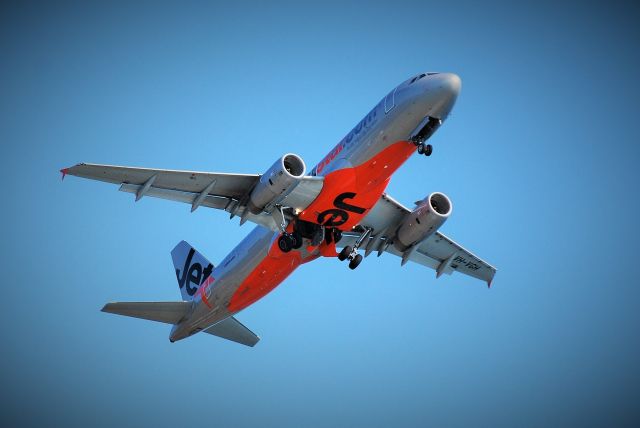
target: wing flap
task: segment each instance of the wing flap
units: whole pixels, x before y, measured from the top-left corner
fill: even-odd
[[[203,332],[229,340],[248,346],[252,347],[261,339],[236,319],[234,317],[230,317],[202,331]]]
[[[192,204],[199,194],[191,192],[162,188],[151,186],[145,192],[145,196],[149,196],[159,198],[190,204]],[[204,197],[199,204],[199,205],[216,209],[225,210],[234,199],[227,197],[208,194]],[[137,194],[143,187],[143,185],[129,184],[122,184],[119,189],[122,192]]]

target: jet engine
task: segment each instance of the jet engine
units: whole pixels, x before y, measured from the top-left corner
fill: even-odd
[[[260,177],[259,181],[251,192],[248,203],[248,208],[252,214],[256,215],[263,211],[269,205],[288,195],[295,187],[306,173],[306,167],[304,161],[297,155],[289,153],[280,158]]]
[[[450,215],[452,210],[452,203],[446,195],[438,192],[434,192],[420,202],[414,210],[405,217],[397,231],[394,244],[400,251],[404,251],[416,243],[421,241],[435,232],[447,219]]]

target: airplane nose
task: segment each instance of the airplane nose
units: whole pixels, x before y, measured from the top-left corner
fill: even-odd
[[[445,119],[452,109],[461,90],[461,81],[460,77],[453,73],[440,73],[433,76],[433,92],[435,92],[437,100],[437,104],[434,109],[433,116],[437,117],[443,120]]]
[[[445,91],[456,97],[459,93],[461,88],[461,80],[459,76],[453,73],[440,73],[439,77],[441,81],[441,88]]]

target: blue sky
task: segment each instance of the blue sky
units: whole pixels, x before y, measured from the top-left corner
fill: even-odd
[[[15,426],[184,426],[188,424],[227,426],[446,426],[637,425],[640,346],[637,272],[638,103],[638,9],[624,3],[591,2],[580,7],[566,3],[398,3],[288,3],[180,4],[149,2],[136,5],[42,4],[3,4],[0,16],[0,134],[4,190],[2,255],[4,278],[0,421]],[[251,229],[221,213],[148,198],[137,203],[113,186],[69,177],[61,183],[58,169],[80,162],[260,174],[285,152],[295,151],[313,166],[392,88],[415,73],[434,70],[459,73],[464,85],[451,117],[433,138],[434,156],[411,158],[393,178],[387,192],[408,205],[435,190],[449,194],[455,209],[442,231],[499,267],[492,289],[462,275],[439,278],[421,266],[404,266],[393,256],[366,259],[355,272],[329,258],[302,267],[272,293],[237,317],[263,338],[253,350],[205,335],[170,345],[168,326],[104,314],[98,310],[112,300],[175,300],[180,298],[168,251],[185,238],[216,264]]]

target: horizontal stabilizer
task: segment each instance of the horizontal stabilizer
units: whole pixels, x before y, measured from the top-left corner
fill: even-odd
[[[252,347],[261,339],[232,316],[202,331],[204,332],[248,346]]]
[[[118,302],[106,304],[102,309],[103,312],[133,317],[170,324],[176,324],[187,315],[191,308],[191,302],[182,301],[176,302]]]

